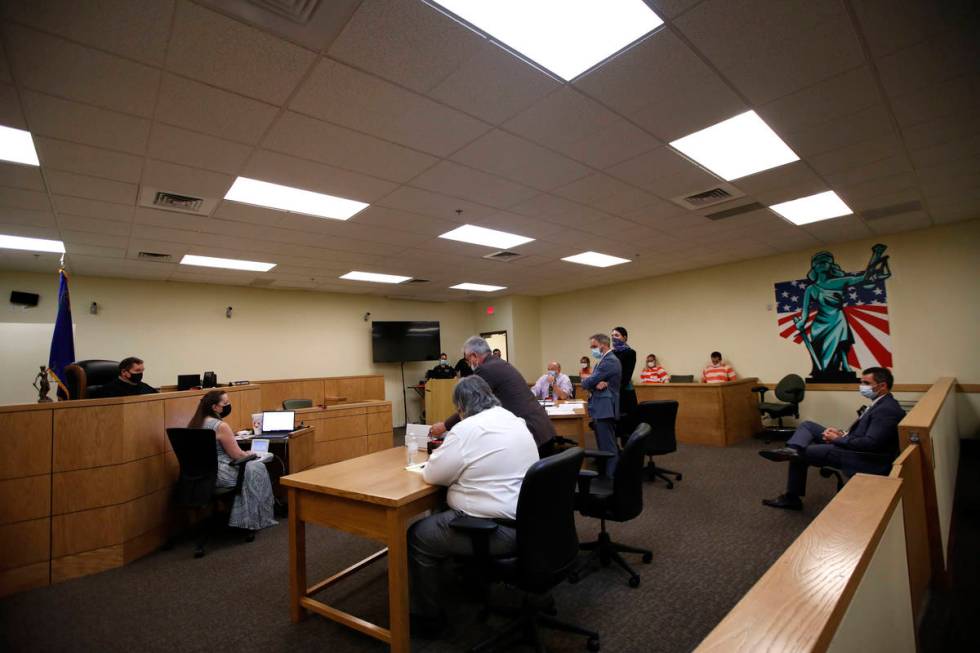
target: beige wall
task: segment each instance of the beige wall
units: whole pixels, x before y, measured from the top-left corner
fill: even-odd
[[[175,384],[177,374],[216,370],[220,381],[384,373],[387,398],[392,401],[395,425],[404,422],[399,364],[372,364],[370,322],[363,321],[364,312],[371,312],[370,320],[439,320],[444,350],[452,350],[474,331],[471,303],[435,303],[391,300],[372,296],[317,293],[194,284],[74,277],[70,280],[77,359],[104,358],[116,360],[131,353],[146,359],[146,381],[153,385]],[[0,307],[0,354],[4,372],[0,377],[0,403],[22,403],[37,400],[31,382],[40,365],[47,363],[56,306],[58,276],[1,272],[0,294],[5,300],[13,289],[41,294],[41,303],[36,308],[23,309],[4,302]],[[415,383],[433,363],[406,364],[406,382]],[[409,417],[418,416],[417,399],[409,394]],[[93,300],[100,305],[99,315],[90,315],[87,308]],[[234,307],[232,319],[225,318],[226,306]]]

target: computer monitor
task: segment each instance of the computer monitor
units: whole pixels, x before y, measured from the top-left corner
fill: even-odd
[[[194,388],[201,387],[202,383],[200,374],[182,374],[177,376],[177,385],[179,391],[188,390]]]
[[[275,411],[273,412],[264,412],[263,417],[262,428],[263,434],[270,433],[287,433],[293,431],[295,426],[295,413],[292,411]]]

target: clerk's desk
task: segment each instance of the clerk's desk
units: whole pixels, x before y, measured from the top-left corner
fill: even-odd
[[[580,403],[572,414],[549,414],[549,418],[558,436],[568,438],[577,442],[581,448],[596,448],[594,432],[589,427],[590,418],[585,403]],[[567,402],[557,401],[559,405]]]
[[[761,430],[761,417],[758,407],[758,398],[750,389],[758,384],[758,378],[751,377],[730,382],[712,384],[694,383],[640,384],[634,385],[639,402],[654,400],[677,400],[679,405],[676,426],[677,440],[684,443],[717,446],[728,446],[750,438]]]
[[[253,440],[265,439],[269,441],[268,450],[278,459],[267,463],[267,467],[275,496],[285,502],[287,498],[286,490],[281,486],[279,481],[282,476],[299,472],[314,466],[314,450],[315,428],[304,426],[293,431],[286,436],[266,436],[261,434],[257,435],[236,436],[237,445],[244,451],[251,451]]]

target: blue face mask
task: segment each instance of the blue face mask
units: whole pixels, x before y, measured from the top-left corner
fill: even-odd
[[[546,372],[548,376],[553,378],[556,377],[556,372],[550,370]]]
[[[440,361],[440,365],[447,366],[448,366],[449,363],[448,360],[442,359]]]
[[[602,353],[599,348],[592,348],[591,350],[591,354],[593,358],[597,359],[601,359],[602,357]]]
[[[860,385],[858,389],[860,394],[867,399],[873,399],[876,397],[876,393],[872,386],[866,385]]]

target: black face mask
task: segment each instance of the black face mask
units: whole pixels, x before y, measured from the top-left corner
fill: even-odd
[[[225,418],[230,415],[230,414],[232,410],[232,406],[229,404],[230,405],[226,405],[221,409],[220,416],[221,418]]]
[[[138,384],[142,381],[143,373],[131,373],[130,376],[129,381],[134,384]]]

